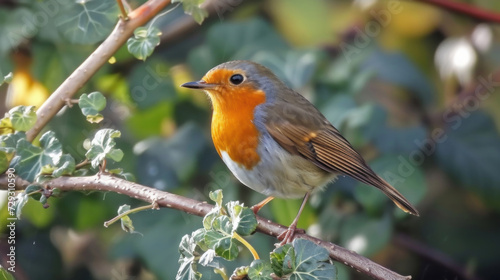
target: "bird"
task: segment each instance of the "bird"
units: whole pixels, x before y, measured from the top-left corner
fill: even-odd
[[[304,198],[295,218],[287,230],[277,237],[284,244],[291,242],[297,229],[297,224],[302,211],[311,193],[324,189],[327,184],[333,181],[340,175],[347,175],[361,182],[379,189],[401,209],[405,212],[419,216],[418,210],[399,192],[371,169],[364,159],[315,106],[299,93],[289,87],[269,69],[258,63],[246,60],[227,61],[209,70],[199,81],[183,83],[181,87],[204,91],[211,101],[213,109],[211,128],[212,139],[216,150],[228,168],[241,183],[268,197],[251,208],[255,213],[274,198],[293,199]]]

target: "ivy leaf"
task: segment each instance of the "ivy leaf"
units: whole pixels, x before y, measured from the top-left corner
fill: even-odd
[[[239,251],[237,241],[232,238],[232,224],[228,216],[220,216],[215,218],[212,224],[213,230],[207,230],[205,236],[205,241],[208,247],[212,249],[216,252],[218,256],[222,257],[227,260],[234,260],[237,256]]]
[[[172,3],[178,3],[182,2],[184,11],[186,14],[191,15],[196,22],[201,25],[205,18],[208,17],[208,13],[205,9],[201,8],[201,4],[206,0],[173,0]]]
[[[121,132],[117,130],[109,129],[100,129],[95,135],[91,143],[91,148],[87,151],[86,156],[87,159],[91,160],[91,164],[94,168],[98,167],[101,162],[106,158],[110,158],[118,162],[123,158],[123,152],[119,149],[114,148],[116,144],[113,138],[117,138],[121,136]]]
[[[0,147],[0,174],[1,174],[7,170],[10,164],[10,162],[14,156],[15,154],[15,150],[14,148],[4,147]]]
[[[103,120],[103,116],[98,113],[105,108],[106,104],[106,98],[99,92],[93,92],[88,95],[87,94],[83,94],[80,96],[78,104],[83,114],[87,119],[91,123],[98,123]]]
[[[41,174],[43,169],[52,166],[57,166],[62,156],[62,146],[52,130],[44,133],[40,139],[40,143],[41,147],[34,146],[24,138],[19,140],[18,140],[16,148],[17,152],[15,159],[13,159],[18,161],[14,167],[16,170],[19,176],[28,181],[32,182],[37,176]]]
[[[133,223],[131,219],[128,215],[126,215],[120,218],[121,224],[122,229],[126,232],[131,233],[135,233],[135,229],[133,225]],[[121,205],[118,209],[118,215],[123,215],[121,214],[125,213],[131,209],[130,205],[124,204],[125,205]]]
[[[162,33],[158,28],[152,26],[148,27],[139,27],[134,30],[134,36],[128,39],[127,43],[127,47],[128,51],[138,59],[143,61],[152,54],[154,50],[160,43],[160,37]]]
[[[223,194],[221,189],[217,189],[219,190],[211,191],[209,193],[209,198],[213,201],[217,203],[215,204],[219,207],[221,207],[222,206]]]
[[[12,123],[9,117],[5,117],[1,119],[0,120],[0,135],[4,135],[14,133],[15,131],[12,125]]]
[[[253,211],[247,207],[245,207],[238,202],[231,201],[227,203],[227,207],[229,216],[231,220],[234,231],[243,236],[251,235],[256,229],[257,225],[257,221],[255,215]]]
[[[27,131],[33,127],[36,122],[37,117],[35,110],[35,106],[16,106],[9,111],[10,121],[11,119],[12,127],[17,131]]]
[[[67,1],[64,5],[63,10],[56,19],[56,27],[63,36],[72,43],[81,44],[94,44],[106,38],[116,23],[118,11],[116,1],[112,0],[89,0],[79,1]]]
[[[295,262],[285,262],[285,256],[295,256],[294,250],[291,244],[286,244],[282,246],[275,249],[270,255],[271,265],[272,269],[277,276],[282,277],[289,274],[293,272],[292,264]],[[291,257],[286,258],[290,261]]]
[[[179,260],[180,266],[176,276],[176,280],[197,280],[201,279],[202,274],[198,271],[197,266],[199,258],[199,253],[195,250],[197,249],[197,245],[193,237],[194,236],[184,235],[180,243],[179,248],[180,256]]]
[[[271,255],[271,267],[277,276],[287,276],[287,279],[298,280],[321,280],[336,279],[336,271],[335,267],[331,262],[327,250],[311,241],[303,239],[295,239],[292,243],[293,248],[287,244],[282,247],[276,249]]]
[[[38,201],[39,200],[41,199],[42,193],[41,195],[42,186],[41,186],[38,184],[30,184],[24,191],[24,193],[33,199]]]
[[[26,136],[24,132],[16,132],[12,134],[0,135],[0,147],[13,148],[15,149],[17,146],[18,141],[21,139],[25,139],[27,137]]]
[[[214,220],[222,215],[220,212],[220,208],[219,207],[215,207],[208,213],[207,213],[203,219],[203,225],[205,230],[212,230],[213,228],[213,224]]]
[[[16,196],[16,200],[15,205],[14,207],[17,219],[21,220],[22,209],[26,204],[28,201],[29,197],[26,192],[21,192]]]
[[[63,175],[71,175],[75,170],[75,160],[71,155],[67,154],[63,154],[57,167],[51,174],[55,177],[59,177]]]
[[[248,277],[252,280],[274,280],[271,276],[272,273],[274,273],[269,262],[264,261],[260,259],[257,259],[252,262],[248,270]]]

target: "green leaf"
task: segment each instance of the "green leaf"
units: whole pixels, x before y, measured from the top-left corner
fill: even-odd
[[[63,10],[56,19],[56,26],[63,36],[72,43],[79,44],[94,44],[106,38],[109,34],[117,21],[118,10],[115,0],[87,0],[85,1],[69,1],[64,4]]]
[[[96,123],[100,122],[103,118],[99,113],[101,111],[105,108],[106,104],[106,98],[99,92],[93,92],[88,95],[87,94],[83,94],[80,96],[78,104],[84,116],[86,116],[87,120],[92,123]]]
[[[221,189],[217,189],[219,190],[211,191],[209,193],[209,198],[216,203],[217,206],[220,207],[222,206],[223,194]]]
[[[231,222],[227,216],[220,216],[215,218],[212,224],[213,230],[207,230],[205,236],[205,241],[208,247],[214,250],[218,256],[222,257],[227,260],[233,260],[238,256],[239,251],[236,239],[232,239],[232,226]]]
[[[29,198],[27,194],[28,193],[22,192],[16,196],[16,200],[14,208],[17,219],[21,220],[22,209],[26,204],[27,203]]]
[[[197,245],[192,236],[184,235],[180,243],[179,248],[180,256],[179,260],[180,266],[176,276],[176,280],[197,280],[201,279],[202,274],[198,271],[197,266],[199,258],[199,253],[196,251]]]
[[[16,280],[12,274],[7,271],[8,270],[2,267],[0,267],[0,278],[6,280]]]
[[[293,272],[293,265],[294,261],[285,263],[285,256],[295,256],[295,253],[292,244],[286,244],[277,248],[272,252],[270,253],[270,257],[271,265],[272,269],[277,276],[282,277],[289,274]],[[288,260],[292,259],[289,257]]]
[[[295,264],[294,262],[295,269],[289,279],[295,279],[299,280],[309,279],[313,280],[326,279],[324,280],[336,279],[336,270],[329,257],[328,251],[324,248],[311,241],[303,239],[295,239],[292,243],[295,253]],[[285,263],[288,259],[285,256]]]
[[[134,37],[129,38],[127,42],[127,47],[128,51],[138,59],[143,60],[143,61],[152,54],[154,50],[160,43],[160,37],[162,33],[158,28],[151,26],[149,27],[140,27],[134,30]]]
[[[128,215],[126,215],[120,218],[121,224],[122,229],[126,232],[131,233],[136,233],[133,223],[131,219]],[[125,205],[121,205],[118,210],[118,215],[125,213],[131,209],[130,205],[124,204]]]
[[[500,137],[495,124],[491,118],[483,112],[476,111],[466,118],[456,115],[447,114],[445,119],[447,127],[442,131],[439,143],[436,141],[430,142],[435,145],[435,150],[438,163],[444,170],[465,187],[481,196],[488,204],[499,208],[500,194],[500,173],[498,169],[500,165]],[[429,146],[420,150],[429,151],[430,146]]]
[[[91,142],[91,146],[86,155],[87,159],[91,160],[91,164],[94,168],[98,167],[101,162],[106,158],[112,159],[118,162],[123,158],[123,152],[119,149],[114,148],[116,144],[113,138],[117,138],[121,136],[121,132],[117,130],[109,129],[100,129],[95,135]]]
[[[274,250],[271,254],[271,267],[275,274],[280,277],[284,277],[287,279],[301,280],[306,279],[310,280],[329,279],[336,279],[336,268],[331,262],[328,253],[326,249],[310,241],[302,239],[295,239],[291,245],[287,244]]]
[[[12,134],[0,135],[0,147],[10,148],[14,148],[14,150],[17,146],[18,141],[21,139],[25,139],[26,137],[25,133],[23,132],[16,132]]]
[[[220,209],[219,207],[214,207],[210,212],[206,214],[203,220],[203,225],[205,230],[212,230],[213,228],[213,223],[216,218],[221,216]]]
[[[71,155],[67,154],[63,154],[57,167],[51,174],[55,177],[59,177],[63,175],[71,175],[75,170],[75,160]]]
[[[227,203],[227,207],[229,216],[231,220],[234,231],[243,236],[251,235],[256,229],[257,225],[257,221],[255,215],[253,211],[247,207],[245,207],[237,202],[232,201]]]
[[[201,25],[205,18],[208,17],[208,12],[202,8],[201,9],[201,5],[206,0],[173,0],[172,3],[178,3],[182,2],[183,6],[183,8],[186,14],[191,15],[196,22]]]
[[[35,110],[35,106],[17,106],[9,110],[10,119],[12,123],[13,128],[17,131],[27,131],[33,127],[36,122],[37,117]]]
[[[15,159],[17,162],[14,167],[19,176],[26,180],[31,182],[42,173],[42,170],[48,166],[52,166],[54,167],[58,165],[62,155],[62,146],[56,137],[54,132],[50,131],[44,133],[40,139],[40,147],[33,146],[31,143],[24,139],[18,140],[16,149],[17,153]]]
[[[15,154],[15,149],[13,148],[4,147],[0,147],[0,174],[1,174],[7,170],[9,168],[10,162],[14,156]]]
[[[5,117],[1,119],[0,120],[0,136],[14,133],[14,128],[12,127],[12,123],[9,117]]]
[[[24,192],[28,195],[33,195],[33,193],[38,192],[41,190],[42,190],[42,186],[38,184],[31,184],[27,186]]]
[[[252,280],[274,280],[271,276],[272,273],[274,273],[269,262],[264,261],[260,259],[256,260],[254,260],[251,264],[248,270],[248,277]]]

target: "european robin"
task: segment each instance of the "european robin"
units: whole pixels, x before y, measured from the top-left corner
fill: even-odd
[[[361,156],[328,120],[304,97],[286,85],[266,67],[250,61],[230,61],[214,67],[199,81],[184,83],[182,87],[206,91],[212,102],[213,110],[211,129],[213,142],[219,155],[237,179],[250,188],[267,196],[265,200],[253,207],[254,213],[275,197],[289,199],[303,197],[303,201],[296,217],[287,231],[279,237],[284,244],[292,240],[302,210],[311,193],[322,189],[339,175],[348,175],[364,183],[378,188],[405,212],[418,216],[418,212],[405,197],[372,170]]]

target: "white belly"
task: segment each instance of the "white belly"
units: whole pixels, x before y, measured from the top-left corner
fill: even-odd
[[[265,195],[281,198],[300,198],[304,196],[306,192],[320,190],[329,182],[336,178],[336,174],[325,172],[307,160],[297,155],[292,155],[286,151],[272,139],[266,138],[259,144],[258,151],[260,158],[260,162],[250,170],[239,164],[233,161],[225,151],[221,151],[222,159],[237,179],[250,188]],[[272,155],[268,151],[273,151]]]

